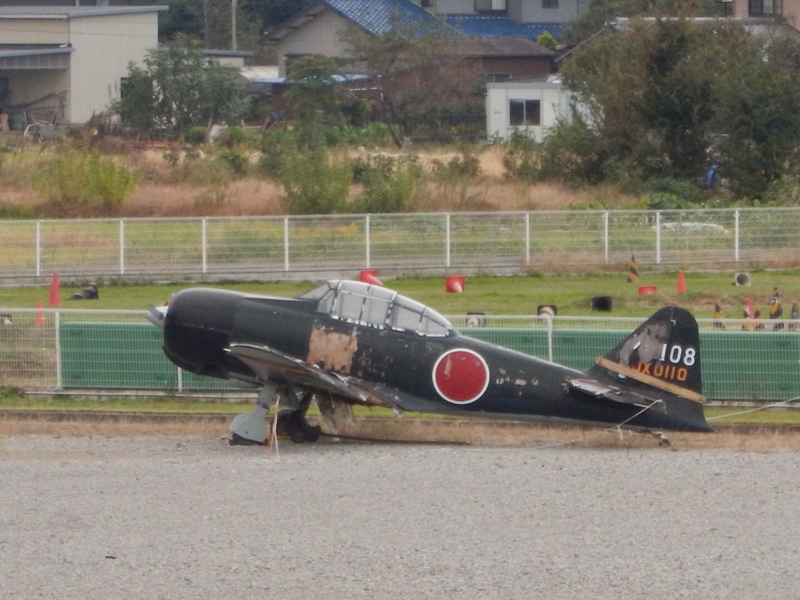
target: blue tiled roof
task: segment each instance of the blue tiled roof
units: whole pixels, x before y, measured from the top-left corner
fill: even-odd
[[[418,25],[427,32],[434,30],[440,30],[457,34],[454,30],[432,14],[418,6],[409,0],[321,0],[332,8],[367,31],[375,35],[381,35],[391,30],[396,18],[401,24]]]
[[[534,40],[547,30],[557,40],[562,37],[563,29],[563,24],[557,23],[519,23],[506,17],[462,15],[447,15],[444,21],[468,36],[483,37],[521,37]]]

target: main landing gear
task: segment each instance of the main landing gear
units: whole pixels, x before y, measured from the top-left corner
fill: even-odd
[[[297,391],[286,388],[279,389],[276,384],[268,383],[262,389],[255,405],[250,412],[236,416],[230,426],[232,436],[230,441],[231,445],[264,445],[268,439],[268,430],[272,425],[268,420],[270,404],[280,390],[281,404],[287,404],[289,408],[280,411],[277,416],[276,433],[282,436],[287,436],[295,443],[312,443],[318,441],[321,431],[319,427],[308,424],[305,418],[312,396],[310,392]]]

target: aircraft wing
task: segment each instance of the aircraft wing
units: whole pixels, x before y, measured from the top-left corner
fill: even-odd
[[[343,401],[356,404],[392,407],[396,406],[403,407],[384,396],[378,390],[374,391],[362,385],[364,382],[356,378],[326,371],[264,345],[241,343],[232,343],[225,351],[242,361],[250,367],[261,381],[275,380],[293,384],[317,392],[328,393]]]

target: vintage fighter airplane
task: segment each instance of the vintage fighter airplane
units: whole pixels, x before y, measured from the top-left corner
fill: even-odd
[[[382,406],[407,411],[609,427],[618,426],[642,430],[712,431],[704,419],[698,327],[693,316],[683,308],[669,307],[661,309],[585,373],[459,334],[450,322],[430,308],[383,287],[355,281],[329,281],[296,298],[273,297],[202,288],[187,289],[174,294],[168,307],[150,308],[148,319],[163,328],[163,350],[174,364],[193,373],[254,384],[262,388],[254,410],[233,420],[231,428],[234,440],[263,443],[267,437],[265,421],[271,402],[280,396],[280,406],[291,409],[281,424],[295,442],[316,441],[320,429],[309,426],[304,416],[314,395],[324,417],[340,423],[352,405]]]

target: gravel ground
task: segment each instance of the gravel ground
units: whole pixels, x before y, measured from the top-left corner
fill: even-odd
[[[260,447],[229,447],[225,441],[193,437],[65,438],[38,436],[0,438],[0,599],[182,599],[254,597],[284,599],[559,598],[800,598],[800,505],[798,452],[673,451],[662,449],[620,449],[354,444],[281,445],[280,461]]]

